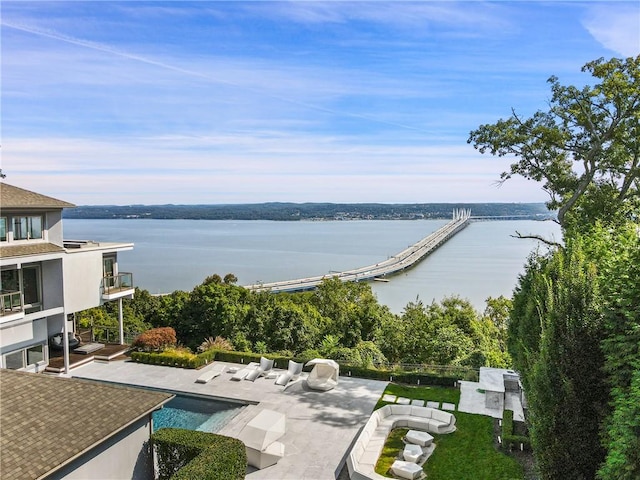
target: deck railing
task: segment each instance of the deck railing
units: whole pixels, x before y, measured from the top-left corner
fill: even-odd
[[[108,276],[103,277],[102,285],[103,293],[107,295],[113,294],[125,290],[134,289],[133,284],[132,273],[126,272],[121,272],[116,275]]]
[[[120,343],[119,332],[119,328],[117,327],[103,326],[97,325],[87,328],[79,328],[77,333],[80,335],[84,342],[95,342],[108,344],[111,343]],[[124,334],[124,344],[131,345],[135,338],[140,334],[137,332],[127,332],[125,329]]]
[[[19,312],[23,310],[22,295],[22,291],[2,291],[0,294],[0,315],[4,316],[5,315]]]

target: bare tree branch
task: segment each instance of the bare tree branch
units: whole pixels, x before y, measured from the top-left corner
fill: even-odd
[[[557,242],[549,240],[539,235],[530,234],[524,235],[516,231],[516,235],[509,235],[513,238],[526,239],[534,239],[540,241],[549,246],[560,248],[564,246]]]

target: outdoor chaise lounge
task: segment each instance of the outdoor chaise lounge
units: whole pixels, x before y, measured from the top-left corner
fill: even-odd
[[[244,368],[236,372],[231,378],[231,380],[241,381],[242,380],[251,372],[256,369],[259,365],[259,364],[255,362],[251,362]]]
[[[255,381],[255,379],[264,375],[271,371],[273,367],[274,360],[265,358],[266,357],[261,357],[259,367],[249,372],[245,379],[251,381]]]
[[[214,364],[212,368],[206,370],[196,379],[196,383],[207,383],[214,378],[218,376],[225,371],[226,367],[224,364],[216,363],[218,364]]]
[[[303,364],[289,360],[288,366],[288,370],[280,374],[277,379],[275,383],[277,385],[282,385],[286,386],[289,382],[298,378],[302,372]]]
[[[391,467],[392,473],[397,476],[409,480],[421,479],[424,475],[423,468],[416,464],[416,463],[399,460],[395,460]]]
[[[306,363],[307,366],[314,366],[307,379],[307,385],[312,389],[326,391],[333,389],[338,384],[339,366],[334,360],[326,359],[314,359]]]

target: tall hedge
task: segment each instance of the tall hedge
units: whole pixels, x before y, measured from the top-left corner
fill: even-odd
[[[158,480],[190,480],[194,479],[203,480],[240,480],[245,478],[247,463],[245,446],[240,440],[216,434],[182,429],[164,428],[155,432],[152,436],[152,444],[157,455],[158,463]]]
[[[596,473],[605,456],[605,450],[601,444],[600,429],[607,413],[608,392],[604,370],[605,360],[600,344],[604,331],[595,265],[587,259],[581,239],[569,239],[565,248],[557,251],[528,265],[527,282],[521,284],[515,295],[511,332],[522,329],[539,338],[526,344],[528,337],[524,335],[511,342],[516,369],[520,370],[529,402],[530,435],[541,477],[546,480],[585,479],[595,478]]]

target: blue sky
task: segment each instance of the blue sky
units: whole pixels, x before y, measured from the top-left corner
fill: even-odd
[[[470,130],[508,116],[513,108],[523,116],[546,108],[550,93],[546,79],[555,74],[563,84],[586,85],[593,80],[579,70],[586,62],[599,58],[638,56],[640,52],[640,2],[405,1],[232,1],[122,1],[3,1],[1,5],[2,77],[2,168],[9,183],[79,204],[238,203],[277,201],[310,202],[526,202],[547,200],[539,185],[515,178],[498,188],[495,182],[511,161],[480,154],[466,143]]]

